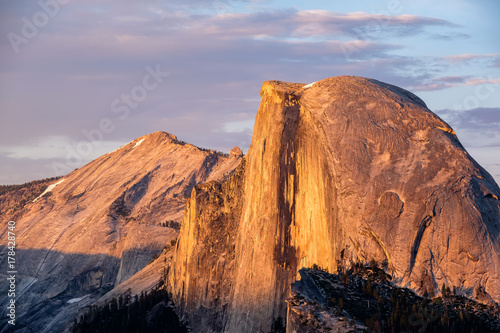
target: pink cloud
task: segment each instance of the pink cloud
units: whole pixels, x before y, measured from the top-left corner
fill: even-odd
[[[454,63],[467,62],[473,60],[483,59],[496,58],[500,57],[500,54],[496,53],[493,53],[489,54],[465,54],[453,55],[445,56],[444,59],[449,62]]]

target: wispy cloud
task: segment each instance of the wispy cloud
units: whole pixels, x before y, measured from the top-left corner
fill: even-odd
[[[450,32],[446,33],[431,33],[430,36],[433,39],[443,41],[450,41],[460,39],[466,39],[471,38],[471,35],[463,33],[455,32]]]
[[[449,76],[447,77],[437,77],[418,85],[409,87],[415,91],[435,91],[450,88],[464,86],[493,85],[500,84],[500,78],[473,78],[469,76],[460,77],[456,76]]]
[[[212,16],[196,17],[196,24],[190,25],[191,29],[201,29],[208,34],[230,36],[251,37],[294,38],[324,38],[339,37],[343,35],[351,35],[375,38],[381,38],[387,34],[395,34],[400,36],[417,34],[421,32],[427,27],[433,26],[456,27],[450,22],[440,19],[410,15],[399,15],[393,16],[372,14],[363,12],[347,13],[339,13],[323,10],[287,10],[262,13],[241,13],[217,14]],[[227,31],[230,26],[231,30]]]
[[[498,61],[500,56],[500,54],[496,53],[492,53],[490,54],[467,54],[449,55],[444,57],[445,60],[452,63],[467,63],[471,61],[477,60],[481,60],[486,59]]]
[[[130,9],[117,2],[108,2],[101,5],[65,8],[65,15],[59,17],[58,27],[64,27],[64,29],[49,29],[43,33],[60,42],[81,43],[82,45],[94,43],[104,43],[110,47],[143,42],[150,38],[158,38],[157,42],[167,41],[176,35],[221,38],[228,40],[239,38],[268,38],[280,40],[326,40],[349,36],[356,36],[364,39],[381,39],[388,35],[407,36],[422,33],[427,27],[456,27],[454,23],[441,19],[411,15],[379,15],[362,12],[348,13],[340,13],[323,10],[277,10],[253,13],[215,12],[204,12],[167,8],[155,5],[143,6],[136,5],[132,15]],[[10,23],[13,30],[20,27],[22,21]],[[79,37],[72,42],[65,37]],[[40,8],[32,7],[33,12]]]
[[[29,160],[41,160],[64,159],[70,154],[72,149],[74,150],[78,143],[66,136],[48,136],[32,140],[31,144],[18,145],[0,146],[0,155],[4,155],[10,159]],[[88,162],[125,144],[127,142],[107,141],[103,141],[94,147],[92,152],[90,152],[82,162]]]

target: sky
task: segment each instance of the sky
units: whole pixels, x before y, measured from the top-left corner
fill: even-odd
[[[419,0],[287,1],[275,0],[172,0],[168,1],[94,0],[0,0],[0,184],[13,184],[65,174],[78,167],[143,135],[158,131],[170,132],[182,140],[199,146],[228,152],[235,145],[246,151],[250,144],[254,120],[260,100],[259,93],[263,80],[278,80],[307,83],[338,75],[354,75],[372,78],[399,86],[415,93],[425,101],[428,107],[451,125],[470,154],[500,182],[500,38],[499,33],[500,1],[445,0],[437,1]]]

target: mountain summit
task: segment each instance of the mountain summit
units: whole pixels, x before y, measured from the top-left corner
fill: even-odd
[[[195,188],[186,206],[180,235],[169,278],[169,284],[179,312],[196,331],[257,332],[283,326],[286,315],[285,298],[290,294],[290,286],[298,277],[298,269],[315,265],[336,273],[337,266],[374,260],[382,264],[397,284],[411,288],[422,294],[438,291],[443,284],[471,297],[500,302],[500,189],[491,176],[473,160],[460,143],[453,129],[427,108],[421,99],[404,89],[374,80],[342,75],[306,85],[274,81],[264,82],[251,145],[244,162],[226,181],[203,184]]]

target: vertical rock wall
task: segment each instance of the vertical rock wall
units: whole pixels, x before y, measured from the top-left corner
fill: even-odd
[[[240,217],[244,185],[244,160],[224,183],[213,181],[196,186],[186,204],[181,232],[182,236],[178,239],[176,251],[169,275],[169,281],[180,315],[188,318],[191,327],[196,331],[212,331],[219,332],[224,329],[227,310],[231,301],[231,288],[234,281],[235,243]]]

